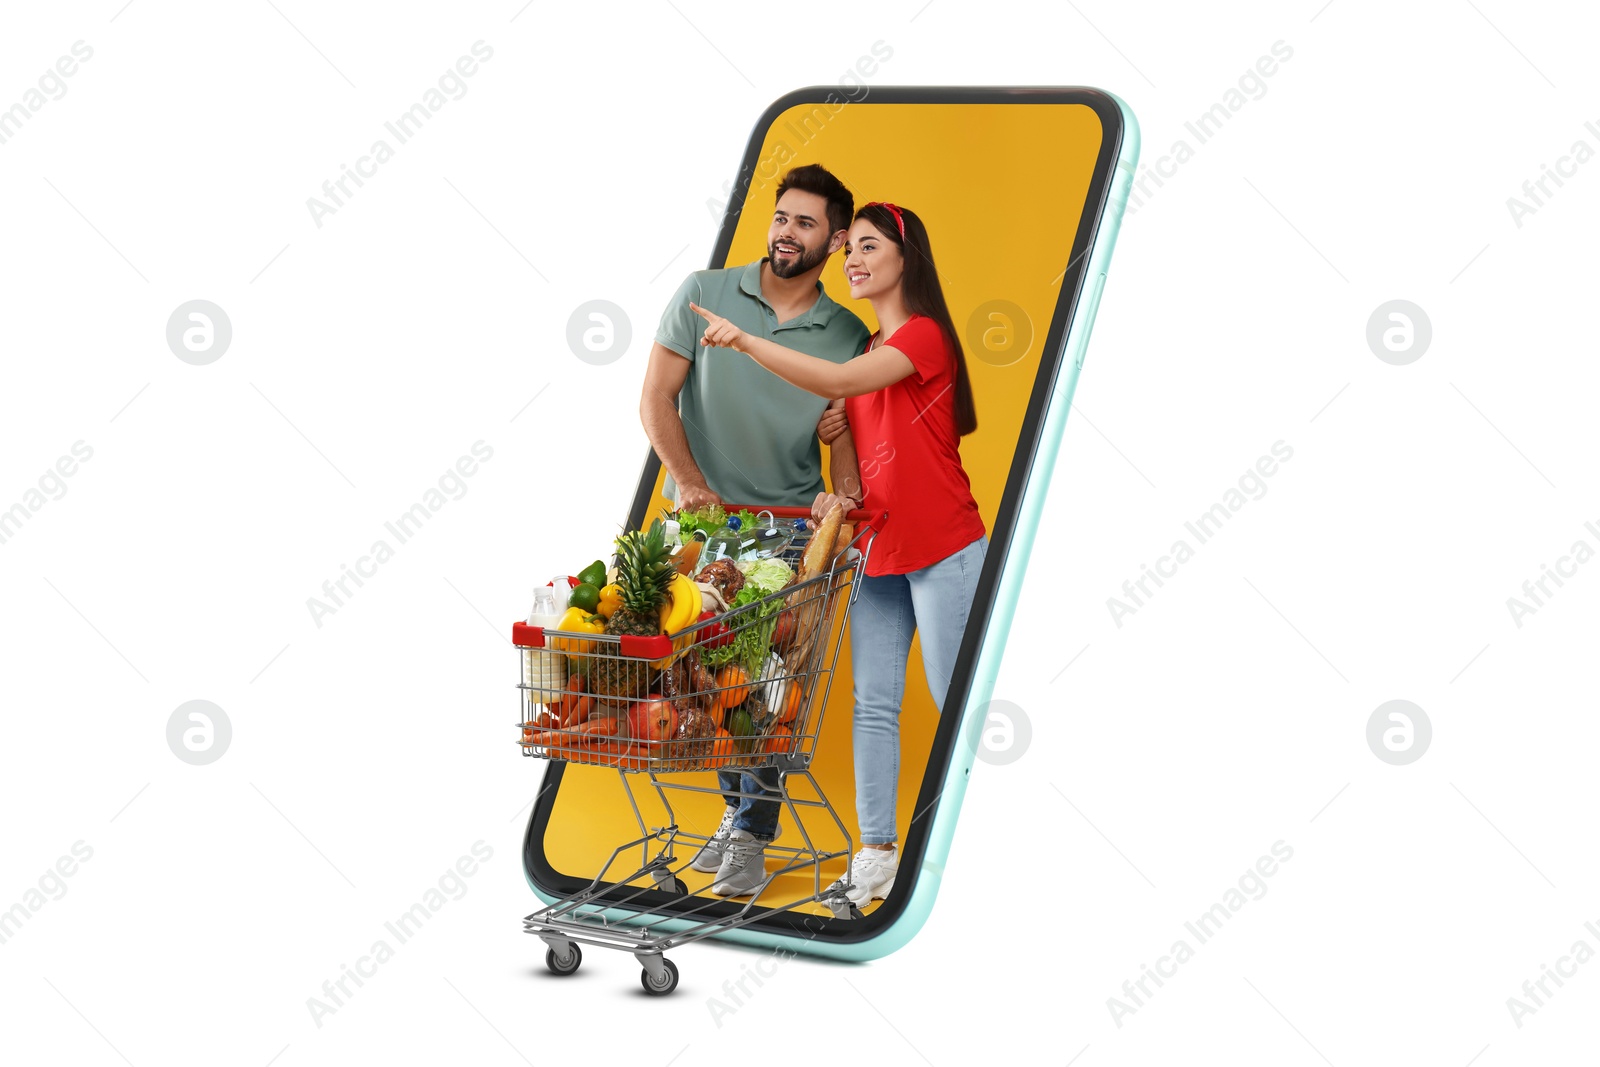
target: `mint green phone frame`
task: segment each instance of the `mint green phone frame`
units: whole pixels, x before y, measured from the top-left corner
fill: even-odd
[[[1054,389],[1047,400],[1007,547],[991,544],[989,557],[1003,556],[987,622],[969,674],[959,720],[950,737],[944,779],[935,789],[912,891],[902,901],[896,892],[863,921],[777,913],[771,925],[760,923],[717,934],[717,940],[850,961],[877,959],[903,946],[921,929],[933,907],[985,722],[1019,594],[1135,172],[1141,143],[1137,121],[1124,100],[1093,88],[995,88],[887,87],[870,90],[871,101],[887,103],[1085,103],[1100,115],[1109,145],[1098,162],[1083,216],[1091,228],[1084,269],[1075,273],[1070,263],[1062,293],[1071,285],[1070,323],[1062,340]],[[531,813],[523,848],[524,870],[534,894],[547,905],[557,902],[566,886],[540,884],[562,879],[545,862],[541,840],[565,764],[547,764],[544,785]],[[718,267],[728,254],[754,157],[775,117],[797,104],[824,101],[835,88],[814,87],[793,92],[773,103],[754,127],[740,181],[735,189],[711,263]],[[637,524],[649,502],[660,463],[653,454],[647,459],[632,511]],[[693,920],[651,918],[653,931],[664,934],[702,923],[708,916],[703,911]],[[607,919],[624,923],[638,914],[624,907],[606,910]],[[963,662],[970,653],[964,646],[950,694],[957,697]],[[915,824],[905,843],[910,854],[918,832]]]

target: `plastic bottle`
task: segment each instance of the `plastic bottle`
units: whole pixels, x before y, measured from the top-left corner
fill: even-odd
[[[567,684],[565,655],[546,649],[524,649],[523,685],[532,704],[550,704],[559,698]],[[561,577],[559,586],[554,582],[535,589],[532,609],[527,619],[528,624],[541,627],[548,630],[556,627],[565,608],[568,593],[566,579]]]
[[[755,540],[754,549],[746,558],[769,558],[780,555],[788,548],[794,539],[796,532],[794,523],[781,525],[775,520],[770,511],[763,511],[758,517],[758,524],[749,531],[746,536]]]
[[[758,543],[756,537],[752,533],[742,532],[739,517],[730,515],[727,520],[726,527],[709,536],[701,557],[702,564],[723,559],[738,560],[744,558],[752,558]]]

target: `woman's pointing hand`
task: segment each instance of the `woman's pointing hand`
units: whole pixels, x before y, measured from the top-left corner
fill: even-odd
[[[691,302],[688,306],[696,313],[706,320],[707,325],[702,338],[702,344],[707,347],[721,347],[748,353],[748,335],[741,329],[724,318]]]

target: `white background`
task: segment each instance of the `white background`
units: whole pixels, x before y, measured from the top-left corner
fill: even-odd
[[[1490,1064],[1574,1062],[1592,1048],[1600,963],[1586,964],[1518,1027],[1505,1002],[1600,924],[1600,869],[1593,852],[1597,564],[1586,565],[1518,628],[1505,603],[1600,520],[1592,476],[1597,162],[1585,165],[1518,227],[1505,202],[1583,138],[1598,149],[1593,15],[1488,0],[1217,5],[643,3],[618,10],[535,3],[340,5],[103,0],[5,11],[0,32],[0,108],[12,105],[79,39],[95,54],[0,150],[4,221],[0,508],[12,506],[80,439],[94,454],[0,551],[8,703],[0,909],[19,902],[78,840],[94,853],[0,950],[0,1059],[97,1064],[420,1062],[809,1062],[847,1052],[873,1062],[959,1064],[1027,1043],[1026,1063]],[[1280,39],[1294,56],[1125,223],[999,687],[1033,722],[1032,748],[1010,766],[978,765],[937,908],[912,945],[867,966],[793,960],[720,1021],[709,1002],[760,955],[706,944],[676,952],[684,982],[668,1000],[645,999],[630,959],[593,950],[576,978],[554,980],[517,920],[533,908],[517,852],[539,768],[512,748],[514,658],[504,638],[536,581],[594,555],[620,519],[646,444],[634,412],[648,339],[665,298],[710,253],[717,200],[763,107],[791,88],[835,81],[880,39],[894,50],[874,84],[1087,84],[1119,92],[1137,112],[1153,164]],[[481,38],[495,53],[428,125],[318,229],[305,203]],[[320,1027],[306,1003],[480,840],[494,851],[465,889]],[[1280,439],[1295,453],[1219,534],[1119,628],[1105,606]],[[495,453],[425,528],[319,628],[305,606],[480,439]],[[189,299],[214,300],[232,319],[232,347],[209,367],[179,362],[164,341],[167,316]],[[565,345],[567,316],[591,298],[626,308],[635,340],[618,363],[586,366]],[[218,763],[190,767],[167,749],[166,720],[192,698],[224,707],[234,739]],[[1407,367],[1380,362],[1364,340],[1372,310],[1399,297],[1426,310],[1433,344]],[[1367,718],[1391,698],[1425,708],[1434,740],[1416,763],[1391,767],[1367,748]],[[1294,854],[1206,945],[1184,931],[1280,839]],[[1115,1021],[1107,1001],[1184,936],[1196,955],[1133,1013]]]

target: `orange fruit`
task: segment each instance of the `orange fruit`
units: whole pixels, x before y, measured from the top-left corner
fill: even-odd
[[[785,687],[784,705],[777,721],[781,723],[791,723],[798,715],[804,701],[804,688],[803,679],[797,678],[790,678]]]
[[[780,723],[774,726],[763,742],[763,751],[770,753],[787,753],[792,742],[792,732],[788,726]]]
[[[749,675],[742,667],[735,665],[727,665],[717,672],[715,679],[717,687],[714,706],[720,710],[725,710],[741,704],[749,694]]]
[[[731,762],[734,751],[734,738],[725,730],[719,728],[715,734],[712,755],[708,762],[708,766],[715,768],[726,767]]]

